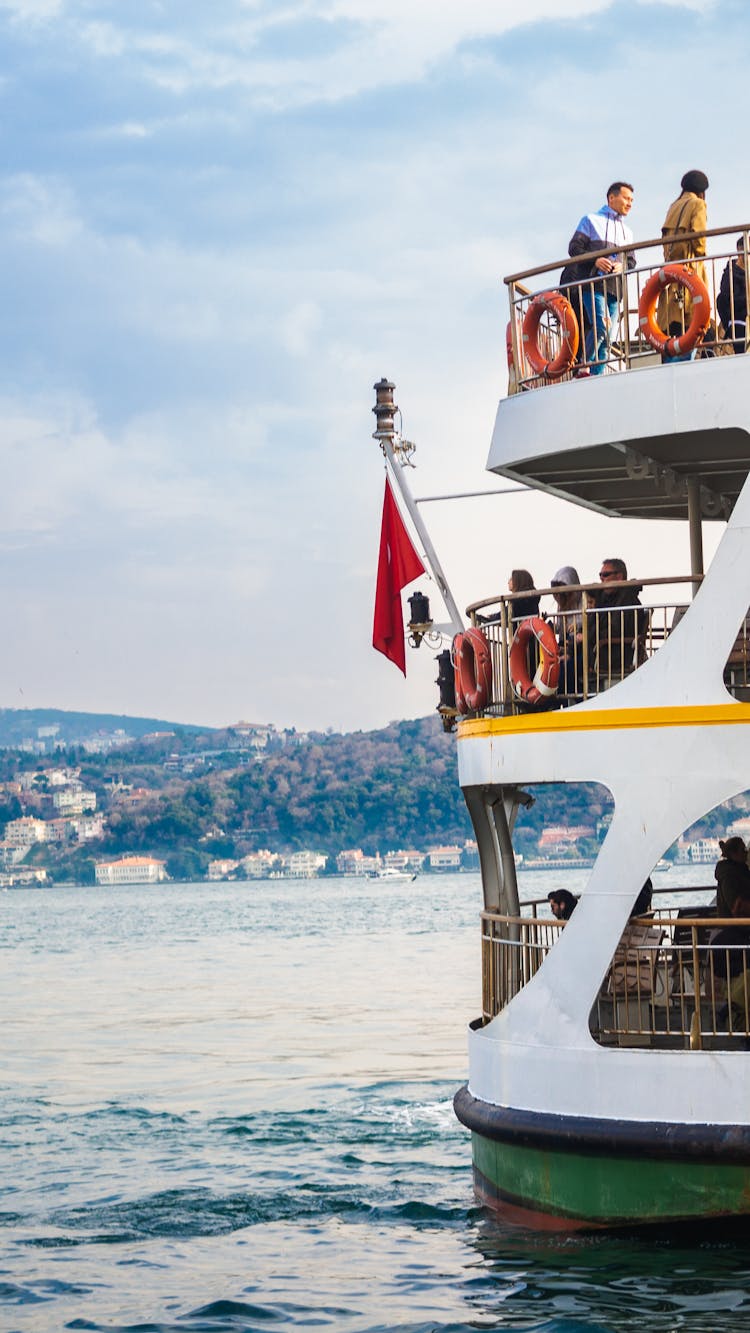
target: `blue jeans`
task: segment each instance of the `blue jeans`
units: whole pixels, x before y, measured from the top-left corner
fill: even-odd
[[[608,353],[609,331],[618,309],[618,297],[587,285],[582,294],[583,305],[587,320],[585,343],[586,361],[591,363],[591,374],[595,375],[603,373]]]

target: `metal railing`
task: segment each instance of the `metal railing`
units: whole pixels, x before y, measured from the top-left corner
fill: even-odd
[[[744,264],[746,309],[750,292],[750,223],[679,235],[680,244],[692,245],[705,238],[706,255],[666,262],[664,255],[665,239],[659,238],[635,243],[625,249],[614,246],[605,253],[617,256],[624,271],[630,255],[636,260],[635,268],[607,278],[607,290],[617,297],[617,311],[606,336],[603,360],[586,359],[585,332],[596,293],[603,293],[602,275],[561,284],[560,271],[571,262],[583,265],[602,257],[603,250],[556,261],[507,277],[510,308],[509,340],[510,394],[571,378],[581,371],[621,372],[659,363],[660,357],[643,333],[638,313],[641,294],[648,280],[668,262],[680,263],[698,273],[708,289],[711,311],[711,324],[695,354],[700,357],[731,354],[746,351],[745,312],[736,308],[735,285],[730,276],[724,325],[716,309],[723,275],[729,263],[737,264],[738,252]],[[522,326],[534,296],[544,291],[561,292],[571,304],[579,327],[579,354],[575,365],[563,375],[552,379],[535,371],[528,359]],[[544,313],[538,332],[538,344],[546,362],[554,361],[564,343],[557,319]],[[681,312],[675,285],[665,290],[676,295],[670,302],[670,323]],[[682,302],[682,315],[677,321],[684,332],[687,305]],[[657,320],[665,317],[657,311]]]
[[[664,1049],[742,1049],[750,1039],[750,919],[719,918],[714,909],[702,907],[673,908],[631,920],[623,933],[594,1004],[590,1018],[591,1035],[602,1045],[641,1046]],[[536,916],[509,916],[486,912],[482,913],[483,1022],[493,1019],[536,974],[567,923]]]
[[[481,917],[482,931],[482,975],[483,1019],[488,1021],[498,1013],[532,978],[539,969],[565,923],[551,918],[512,916],[483,912]]]
[[[466,609],[472,624],[482,628],[489,644],[492,668],[491,694],[482,710],[484,715],[504,716],[529,711],[529,706],[520,695],[511,677],[510,652],[518,625],[529,616],[516,613],[519,601],[550,598],[552,603],[538,613],[552,626],[560,658],[559,680],[555,692],[539,706],[550,708],[568,707],[595,695],[624,679],[658,651],[687,610],[688,600],[656,600],[642,606],[637,595],[645,588],[649,597],[656,588],[695,587],[700,580],[688,575],[607,583],[585,584],[529,590],[521,593],[499,595],[475,602]],[[740,628],[725,669],[725,684],[736,697],[744,697],[750,685],[750,613]],[[602,594],[610,594],[615,586],[619,591],[633,589],[632,605],[598,606]],[[533,679],[538,661],[536,644],[532,642],[525,660],[527,676]]]

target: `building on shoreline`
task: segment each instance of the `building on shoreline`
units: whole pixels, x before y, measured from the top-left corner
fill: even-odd
[[[98,862],[95,866],[96,883],[102,885],[125,884],[142,884],[159,883],[168,879],[165,862],[156,858],[145,856],[126,856],[114,861]]]

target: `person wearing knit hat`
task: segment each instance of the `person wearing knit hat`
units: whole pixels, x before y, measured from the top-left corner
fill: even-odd
[[[705,265],[700,261],[706,252],[706,237],[694,234],[707,229],[707,211],[705,197],[709,184],[708,178],[704,172],[694,169],[684,173],[681,182],[681,193],[668,209],[662,229],[664,256],[666,263],[683,263],[695,259],[699,261],[686,265],[706,283]],[[671,284],[661,292],[657,309],[657,322],[663,331],[674,337],[680,337],[690,323],[692,310],[692,299],[685,289]],[[694,348],[689,354],[669,360],[693,359],[696,352]]]
[[[575,588],[580,582],[577,570],[571,566],[563,566],[553,576],[550,583],[557,604],[558,614],[553,618],[560,654],[560,676],[557,693],[563,696],[563,704],[576,702],[581,696],[583,689],[583,621],[582,593]]]

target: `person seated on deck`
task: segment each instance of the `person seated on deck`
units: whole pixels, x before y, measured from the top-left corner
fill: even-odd
[[[640,587],[619,587],[628,577],[625,562],[619,558],[605,558],[602,563],[599,576],[605,586],[595,594],[595,608],[590,614],[589,648],[597,692],[605,689],[621,680],[645,659],[645,639],[648,616],[639,599]]]
[[[560,673],[557,693],[563,697],[564,702],[574,702],[583,695],[583,612],[582,593],[578,591],[568,591],[569,586],[580,584],[578,572],[573,566],[564,566],[552,576],[550,585],[554,590],[558,613],[553,619],[560,655]]]
[[[637,897],[630,914],[630,920],[643,916],[651,911],[653,891],[653,883],[649,876],[644,883]]]
[[[558,920],[565,921],[569,920],[578,902],[578,898],[573,895],[570,891],[563,889],[550,891],[547,896],[553,916]]]
[[[716,916],[726,918],[736,915],[750,916],[750,869],[747,862],[747,849],[743,839],[734,835],[725,841],[718,841],[722,856],[715,868],[714,874],[717,881]],[[749,910],[738,913],[734,910],[739,899],[744,902]]]
[[[629,918],[615,952],[606,987],[609,993],[616,996],[635,995],[639,997],[650,997],[655,990],[657,964],[664,933],[661,928],[637,919],[650,914],[653,890],[650,876],[644,883],[632,907]]]
[[[522,569],[513,569],[508,582],[508,589],[511,594],[528,593],[533,595],[517,597],[509,603],[512,628],[515,629],[521,621],[530,617],[538,616],[539,610],[540,597],[535,591],[534,579],[528,570]]]
[[[744,237],[739,237],[736,243],[737,257],[729,260],[722,275],[716,303],[717,311],[725,332],[725,338],[731,342],[735,354],[743,354],[747,349],[747,285],[748,277],[745,265]]]

